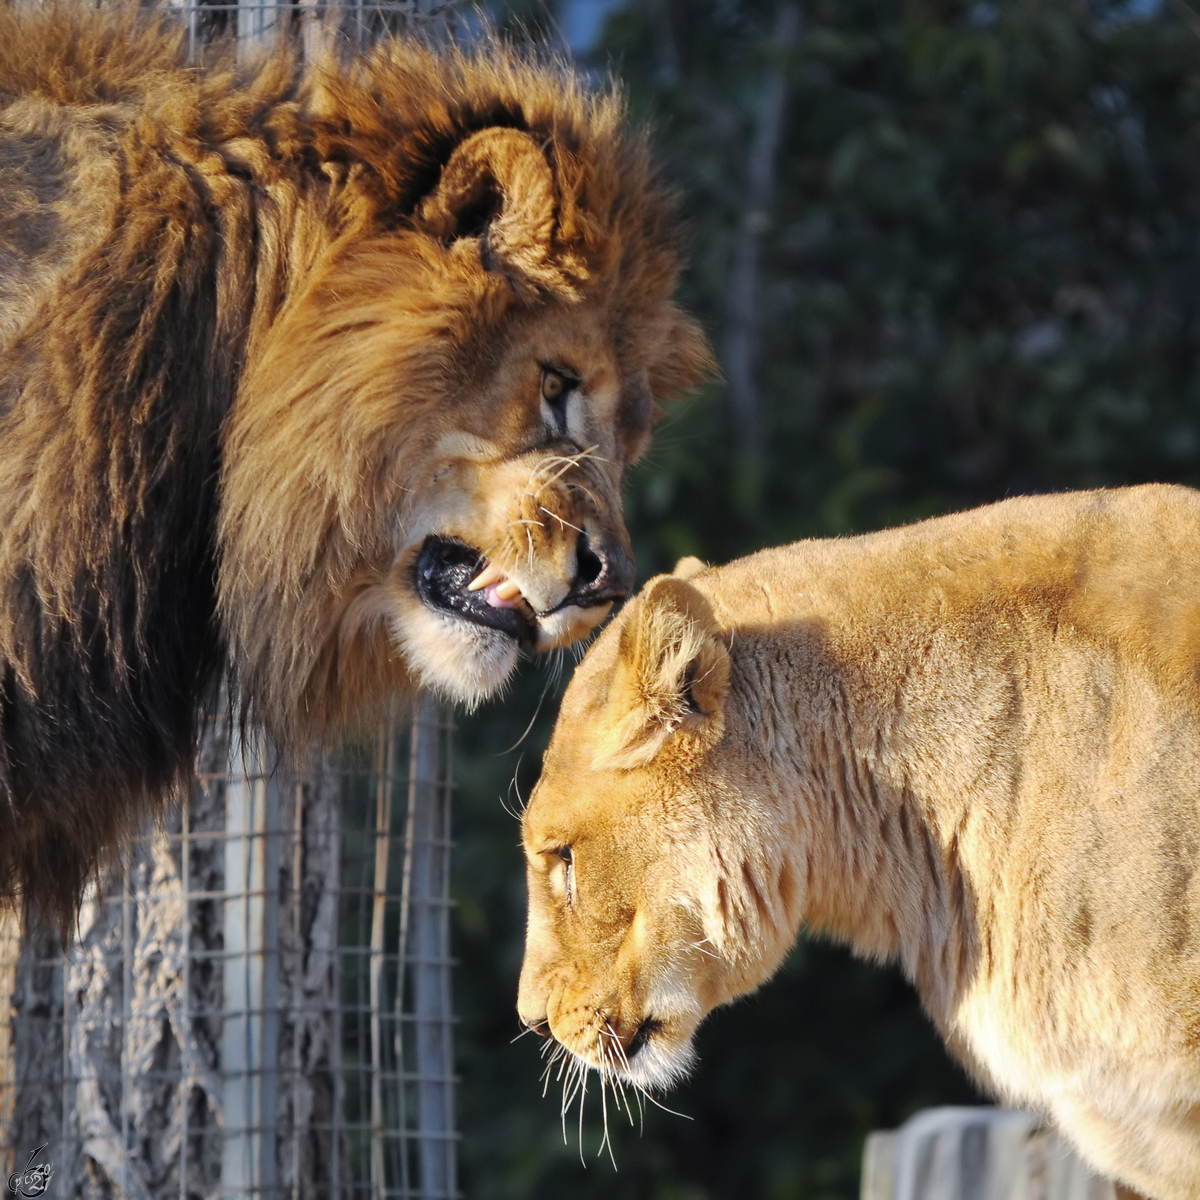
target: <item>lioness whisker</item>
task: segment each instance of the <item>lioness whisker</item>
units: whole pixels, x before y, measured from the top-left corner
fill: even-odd
[[[609,1077],[612,1084],[618,1109],[624,1107],[631,1126],[634,1124],[632,1110],[625,1088],[625,1082],[620,1070],[609,1067]],[[612,1057],[619,1057],[621,1064],[627,1068],[623,1051]],[[613,1055],[611,1046],[608,1054]],[[620,1051],[619,1040],[617,1046]]]
[[[665,1113],[688,1120],[695,1120],[692,1116],[672,1109],[660,1102],[646,1087],[642,1086],[639,1090],[644,1099]]]
[[[609,1133],[607,1099],[607,1087],[608,1075],[602,1064],[599,1070],[600,1082],[600,1091],[602,1111],[602,1138],[597,1153],[597,1158],[601,1157],[607,1147],[611,1163],[616,1171],[616,1164]]]
[[[583,1149],[583,1125],[588,1071],[585,1064],[581,1064],[581,1069],[579,1073],[580,1087],[579,1115],[578,1120],[578,1145],[581,1164],[586,1165]]]
[[[629,1070],[629,1064],[623,1043],[609,1021],[605,1018],[605,1027],[601,1032],[610,1038],[611,1042],[606,1048],[607,1053],[615,1060],[621,1069],[612,1071],[615,1087],[620,1090],[620,1096],[624,1103],[631,1125],[633,1124],[632,1110],[625,1092],[623,1073],[627,1077]],[[631,1079],[631,1086],[636,1087]]]
[[[564,1145],[569,1144],[566,1128],[566,1119],[575,1095],[578,1085],[576,1081],[577,1074],[580,1065],[578,1061],[572,1058],[567,1080],[564,1082],[560,1113]]]
[[[561,1108],[564,1113],[569,1109],[576,1069],[578,1065],[577,1061],[572,1056],[564,1063],[559,1064],[558,1080],[562,1082]]]

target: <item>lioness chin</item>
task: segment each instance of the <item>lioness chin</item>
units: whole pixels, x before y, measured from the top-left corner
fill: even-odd
[[[844,941],[865,957],[899,961],[955,1054],[1002,1098],[1047,1113],[1097,1169],[1158,1200],[1194,1200],[1200,1192],[1200,492],[1152,486],[1017,500],[884,533],[774,548],[716,569],[654,578],[591,648],[568,689],[540,780],[523,817],[530,911],[518,1010],[526,1024],[554,1037],[585,1063],[645,1085],[667,1084],[690,1065],[692,1036],[706,1012],[763,984],[804,926]]]

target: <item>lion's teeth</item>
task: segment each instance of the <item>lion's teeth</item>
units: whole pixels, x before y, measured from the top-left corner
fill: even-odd
[[[512,580],[506,580],[495,587],[495,593],[501,600],[514,600],[521,595],[521,590],[519,584]]]
[[[497,566],[489,563],[468,585],[468,591],[478,591],[505,578],[504,572]]]

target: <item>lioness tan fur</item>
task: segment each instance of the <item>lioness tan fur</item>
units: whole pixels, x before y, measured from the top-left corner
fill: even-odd
[[[691,1065],[690,1039],[704,1014],[767,980],[803,926],[846,942],[862,956],[899,961],[952,1050],[1003,1099],[1047,1113],[1097,1169],[1158,1200],[1200,1197],[1200,493],[1177,487],[1152,486],[1018,500],[864,537],[795,543],[684,577],[656,577],[604,632],[575,673],[522,828],[528,864],[529,924],[518,1011],[588,1064],[645,1085],[668,1083]]]
[[[198,721],[228,648],[247,713],[296,748],[421,682],[473,703],[504,685],[522,645],[561,646],[591,629],[633,582],[620,496],[622,471],[644,449],[657,399],[693,383],[709,361],[702,337],[670,300],[678,267],[676,219],[644,137],[626,128],[618,96],[590,92],[566,67],[490,43],[471,51],[391,39],[364,56],[303,65],[285,48],[253,66],[189,64],[168,16],[64,4],[18,12],[0,0],[0,892],[68,913],[94,856],[188,773]]]

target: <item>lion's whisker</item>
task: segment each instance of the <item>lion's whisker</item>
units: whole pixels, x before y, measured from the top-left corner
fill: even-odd
[[[584,530],[568,521],[556,513],[542,505],[539,505],[540,510],[559,522],[561,526],[572,529],[583,536]]]
[[[586,486],[573,481],[569,487],[583,494],[593,504],[599,507],[600,503],[598,498],[592,490]]]
[[[507,793],[501,796],[501,805],[507,814],[519,821],[527,804],[526,800],[521,796],[519,784],[519,772],[523,758],[523,753],[518,759],[508,786]],[[515,793],[517,802],[515,810],[509,806],[508,793]],[[520,740],[515,745],[504,752],[506,754],[511,753],[519,744]]]
[[[527,492],[536,500],[546,488],[550,487],[565,475],[567,471],[577,466],[587,455],[582,454],[578,456],[568,457],[561,457],[554,460],[543,460],[547,462],[555,461],[562,464],[553,476],[537,485],[536,491]],[[529,480],[532,484],[541,465],[541,463]]]

